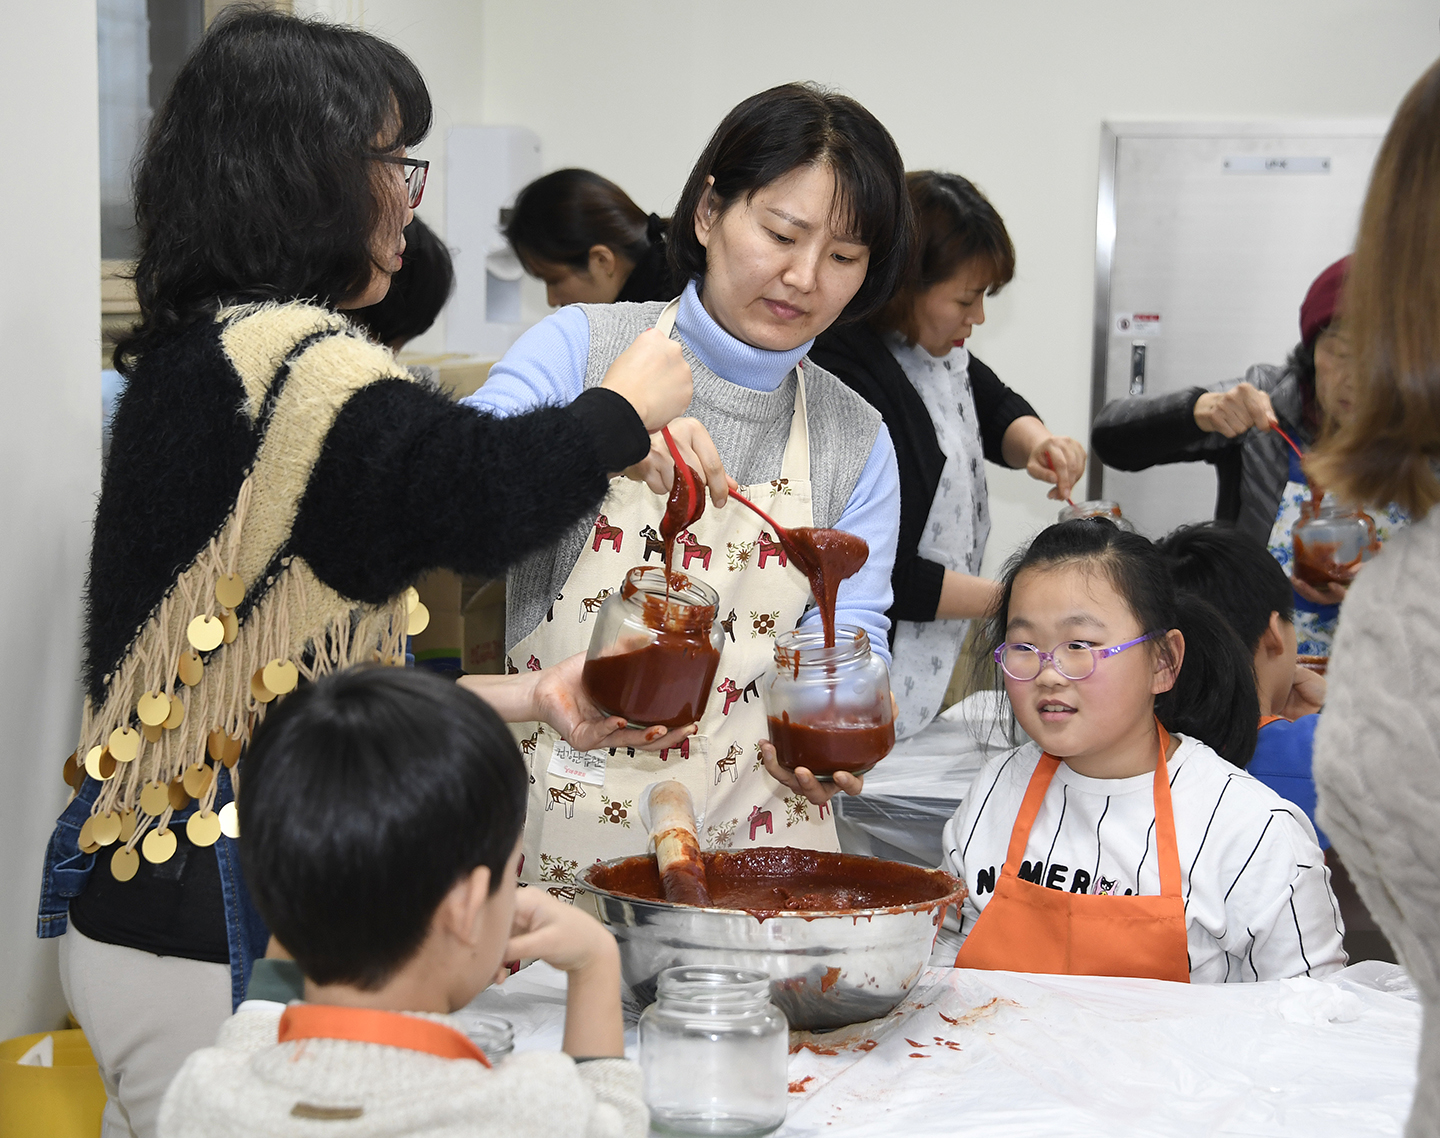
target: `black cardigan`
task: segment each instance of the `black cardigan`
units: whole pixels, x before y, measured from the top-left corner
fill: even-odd
[[[892,645],[897,620],[924,622],[935,620],[946,567],[919,556],[917,550],[945,463],[933,424],[921,398],[880,335],[865,324],[832,327],[817,339],[809,358],[838,377],[880,411],[894,443],[899,469],[901,496],[900,530],[892,581],[894,598],[890,612]],[[986,459],[1004,467],[1002,445],[1005,432],[1017,418],[1037,415],[1027,400],[1000,381],[993,371],[972,354],[969,367],[969,380]]]

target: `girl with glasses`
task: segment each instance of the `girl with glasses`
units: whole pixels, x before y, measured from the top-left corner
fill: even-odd
[[[1184,982],[1240,982],[1332,973],[1344,965],[1341,921],[1313,828],[1304,813],[1242,770],[1254,749],[1258,707],[1250,659],[1218,613],[1204,601],[1177,595],[1164,558],[1151,542],[1099,518],[1052,525],[1007,565],[999,606],[986,627],[1013,714],[1032,742],[988,761],[945,831],[945,868],[965,879],[970,891],[958,918],[941,937],[936,963],[1018,971],[1146,977]]]

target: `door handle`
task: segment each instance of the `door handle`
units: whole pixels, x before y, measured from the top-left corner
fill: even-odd
[[[1134,341],[1132,345],[1130,367],[1129,395],[1134,396],[1143,395],[1145,391],[1146,365],[1146,345],[1144,341]]]

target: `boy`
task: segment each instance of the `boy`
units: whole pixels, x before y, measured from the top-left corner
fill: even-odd
[[[1296,663],[1296,635],[1293,623],[1293,594],[1289,578],[1264,546],[1225,524],[1207,523],[1177,529],[1158,544],[1170,559],[1177,588],[1203,597],[1218,609],[1252,654],[1260,709],[1260,730],[1256,749],[1246,771],[1301,808],[1314,824],[1316,793],[1311,769],[1314,732],[1325,697],[1325,679]],[[1316,828],[1321,849],[1327,849],[1330,841]]]
[[[240,810],[242,866],[258,909],[304,973],[304,1003],[247,1002],[222,1029],[216,1046],[191,1055],[169,1089],[158,1122],[163,1137],[312,1134],[319,1118],[327,1135],[645,1135],[648,1124],[637,1067],[623,1058],[619,958],[614,939],[593,918],[537,889],[517,889],[518,839],[525,812],[526,774],[512,735],[488,705],[454,685],[423,672],[369,668],[334,675],[296,693],[268,715],[245,760]],[[496,1069],[447,1017],[495,979],[504,961],[536,956],[569,974],[564,1054],[520,1052]]]

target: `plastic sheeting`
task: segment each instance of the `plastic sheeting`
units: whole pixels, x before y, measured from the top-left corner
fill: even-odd
[[[817,1038],[790,1057],[791,1104],[780,1138],[856,1135],[872,1138],[962,1134],[979,1138],[1030,1138],[1038,1134],[1111,1138],[1226,1135],[1315,1137],[1401,1134],[1413,1092],[1421,1011],[1403,971],[1394,965],[1365,961],[1322,981],[1303,978],[1258,984],[1194,985],[1100,977],[1067,977],[949,969],[928,969],[909,999],[884,1019]],[[564,977],[544,965],[535,965],[479,997],[471,1006],[512,1020],[518,1050],[558,1048],[563,1030]],[[627,1032],[627,1053],[634,1055],[634,1025]]]
[[[831,801],[843,852],[880,857],[934,868],[941,863],[943,826],[958,808],[980,768],[989,756],[1008,750],[1024,739],[1011,740],[1009,708],[1000,692],[980,691],[951,706],[922,731],[902,741],[865,778],[864,794],[854,797],[838,795]]]

